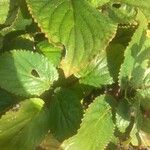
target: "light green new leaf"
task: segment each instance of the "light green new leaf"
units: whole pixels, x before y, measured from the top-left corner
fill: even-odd
[[[43,41],[37,44],[37,49],[38,47],[39,51],[43,53],[50,61],[52,63],[56,66],[58,66],[61,60],[61,58],[62,50],[60,48],[56,47],[50,43],[47,42],[49,41],[44,40],[46,41]]]
[[[125,100],[122,100],[119,104],[117,108],[116,115],[116,122],[117,128],[118,128],[120,132],[124,133],[125,132],[127,127],[129,126],[131,117],[131,112],[129,103]]]
[[[39,25],[41,29],[46,35],[51,42],[60,43],[64,45],[66,50],[66,54],[61,66],[66,76],[73,74],[78,72],[87,66],[94,58],[92,58],[105,48],[110,40],[114,35],[117,26],[113,24],[110,19],[105,16],[97,10],[92,7],[87,1],[83,0],[30,0],[26,0],[30,11],[33,16],[35,20]]]
[[[61,88],[57,88],[54,93],[54,94],[50,100],[50,104],[49,111],[50,121],[49,121],[51,133],[59,140],[62,141],[67,138],[68,138],[74,134],[75,134],[80,125],[82,116],[82,111],[81,98],[75,90],[74,91],[70,89]]]
[[[86,150],[103,150],[111,140],[112,136],[113,136],[114,126],[112,119],[111,106],[110,108],[109,101],[112,101],[113,99],[112,97],[103,95],[104,96],[97,97],[87,110],[81,124],[81,128],[78,131],[78,133],[69,139],[63,142],[62,147],[62,149],[67,150],[84,150],[86,147]]]
[[[0,24],[4,24],[8,16],[9,10],[10,5],[9,7],[10,4],[10,0],[1,0],[0,3]]]
[[[0,86],[10,92],[14,93],[18,95],[26,95],[24,96],[33,95],[39,95],[50,88],[54,81],[58,79],[58,75],[57,71],[54,67],[48,60],[48,59],[41,55],[37,53],[34,53],[29,51],[25,51],[19,50],[17,51],[13,50],[15,51],[7,52],[5,53],[0,56]]]
[[[45,135],[48,131],[47,120],[47,112],[42,109],[44,104],[43,100],[42,100],[38,98],[33,98],[26,100],[16,105],[18,106],[9,111],[4,115],[2,117],[0,120],[0,144],[1,150],[31,150],[35,149],[38,144],[40,144]]]
[[[140,87],[141,87],[143,81],[145,70],[147,69],[149,57],[150,57],[150,37],[149,39],[146,32],[147,30],[147,21],[143,14],[139,11],[139,13],[137,19],[139,23],[139,26],[135,32],[133,36],[131,41],[125,51],[125,57],[124,62],[121,67],[119,79],[120,84],[123,89],[127,88],[129,86],[136,89]]]

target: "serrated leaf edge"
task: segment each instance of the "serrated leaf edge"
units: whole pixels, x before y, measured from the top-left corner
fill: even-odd
[[[74,136],[78,134],[80,130],[83,120],[86,114],[86,113],[90,107],[95,103],[93,101],[92,103],[88,105],[88,107],[85,111],[83,115],[83,118],[81,120],[80,126],[78,130],[77,131],[77,132]],[[113,136],[113,134],[110,138],[109,142],[106,143],[103,149],[105,149],[107,147],[111,140]],[[64,142],[71,138],[70,136],[69,138],[65,139],[61,145],[60,144],[60,149],[58,150],[62,150],[61,147],[62,147]],[[113,133],[114,133],[116,125],[115,127],[115,125],[114,123],[112,129],[113,127]],[[107,95],[103,94],[97,97],[106,96]],[[97,98],[96,96],[96,98],[94,100]]]
[[[41,56],[41,57],[49,62],[48,58],[43,55],[44,54],[39,54],[39,53],[27,50],[22,49],[18,50],[14,49],[14,50],[3,52],[5,53],[0,54],[0,56],[2,56],[13,53],[14,51],[14,53],[17,52],[28,52],[32,54],[32,55],[36,55],[34,54]],[[22,94],[16,92],[10,91],[7,92],[9,92],[15,95],[22,96],[24,96],[28,98],[33,97],[39,96],[42,94],[38,94],[34,95],[28,93]],[[55,67],[51,62],[51,64],[55,69]],[[6,90],[7,91],[7,90],[1,86],[0,87]],[[56,80],[57,79],[53,80],[56,81]]]

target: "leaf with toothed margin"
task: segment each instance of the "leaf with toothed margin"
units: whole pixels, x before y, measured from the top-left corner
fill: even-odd
[[[49,130],[47,120],[48,118],[47,113],[48,115],[47,110],[44,106],[44,102],[42,99],[36,98],[30,98],[32,99],[27,99],[20,103],[16,105],[16,107],[9,110],[6,114],[1,117],[0,122],[0,144],[1,150],[32,150],[36,148],[42,141]]]
[[[147,32],[147,21],[145,17],[141,11],[139,11],[137,16],[137,20],[139,23],[139,25],[132,38],[131,41],[125,51],[125,55],[124,53],[125,58],[123,63],[121,67],[119,78],[119,82],[121,86],[122,89],[127,89],[125,88],[130,87],[136,89],[141,88],[143,81],[145,70],[146,70],[148,66],[148,62],[150,55],[150,49],[149,51],[150,45],[150,39],[147,35],[146,30]]]
[[[95,55],[96,55],[106,48],[107,45],[110,40],[113,37],[116,30],[116,27],[109,18],[105,16],[97,10],[90,6],[89,2],[82,0],[30,0],[26,0],[30,11],[32,15],[35,20],[39,25],[41,29],[46,35],[51,42],[60,43],[64,45],[66,49],[66,54],[61,64],[62,69],[63,69],[66,76],[70,76],[70,75],[78,72],[87,66],[91,61]]]
[[[82,150],[86,148],[86,150],[100,150],[104,149],[111,140],[114,130],[114,124],[113,124],[111,108],[110,103],[114,99],[110,96],[106,95],[102,95],[102,96],[96,98],[92,104],[89,107],[86,112],[81,124],[81,128],[79,129],[77,134],[65,141],[63,143],[61,147],[65,150]]]
[[[58,79],[58,75],[57,71],[53,65],[49,62],[47,58],[46,58],[42,55],[28,51],[18,50],[19,51],[14,50],[13,51],[4,53],[0,57],[0,86],[8,91],[13,93],[17,95],[21,95],[25,96],[32,95],[41,95],[44,91],[48,90],[53,83],[54,81]]]
[[[110,75],[110,73],[108,67],[106,55],[106,52],[104,51],[99,55],[97,54],[96,58],[93,59],[88,66],[89,67],[84,68],[77,74],[74,75],[79,78],[80,83],[96,87],[101,87],[103,85],[111,84],[113,83],[113,79]]]

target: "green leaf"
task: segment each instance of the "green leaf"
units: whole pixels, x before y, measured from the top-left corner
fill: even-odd
[[[14,104],[16,103],[16,102],[10,93],[9,93],[4,90],[0,89],[0,116],[2,112],[4,112],[10,107]]]
[[[111,101],[114,99],[112,97],[103,95],[104,96],[97,97],[94,101],[89,107],[86,112],[81,124],[81,128],[78,131],[78,133],[69,139],[65,141],[64,142],[62,145],[62,149],[69,150],[74,150],[79,149],[77,150],[82,150],[86,148],[86,150],[96,150],[100,149],[100,150],[104,149],[111,140],[112,136],[113,136],[114,126],[112,119],[111,106],[109,105],[109,101]]]
[[[144,118],[143,116],[143,122],[142,123],[141,130],[143,130],[145,132],[150,134],[150,118],[145,118],[147,117]]]
[[[119,0],[115,0],[115,2],[118,2],[122,4],[122,3],[125,4],[135,7],[136,7],[142,11],[144,13],[148,20],[150,19],[149,11],[150,9],[150,5],[149,7],[150,0],[135,0],[137,1],[129,0],[125,0],[121,1]]]
[[[9,0],[9,9],[6,20],[2,27],[2,28],[9,27],[12,25],[13,25],[14,22],[17,16],[19,8],[19,0]]]
[[[150,68],[148,68],[145,72],[144,76],[143,83],[140,89],[138,89],[136,95],[137,99],[139,99],[142,107],[145,111],[149,112],[150,110]]]
[[[92,59],[88,67],[86,68],[84,68],[77,74],[74,75],[79,78],[80,83],[96,87],[101,87],[102,85],[111,84],[113,83],[113,80],[111,76],[110,75],[109,70],[107,65],[108,65],[107,63],[106,52],[101,53],[100,57],[97,53],[97,58]]]
[[[137,15],[137,9],[136,9],[133,7],[129,5],[122,3],[124,4],[122,4],[115,2],[111,1],[113,2],[110,2],[107,6],[105,11],[109,14],[108,15],[114,22],[124,24],[134,23],[136,15]]]
[[[116,113],[116,122],[117,128],[118,128],[120,132],[124,133],[125,132],[127,127],[129,126],[131,119],[131,112],[129,102],[128,104],[127,100],[122,100],[118,105]]]
[[[26,0],[28,4],[30,12],[35,20],[39,25],[41,29],[46,35],[51,42],[60,43],[64,45],[66,50],[66,54],[61,66],[66,76],[76,73],[86,67],[88,68],[88,65],[95,56],[103,50],[104,50],[110,40],[114,35],[117,26],[113,24],[110,19],[105,16],[97,10],[92,7],[89,3],[84,0],[74,0],[76,1],[68,0],[45,0],[41,1],[37,0]]]
[[[4,115],[2,117],[0,120],[0,144],[1,150],[15,150],[31,150],[35,149],[38,144],[40,144],[45,135],[48,131],[47,120],[47,112],[42,109],[42,108],[44,104],[43,100],[42,100],[38,98],[33,98],[24,101],[18,104],[18,110],[13,109],[9,111]]]
[[[125,0],[121,3],[125,3],[129,5],[130,5],[141,8],[145,8],[149,9],[150,7],[148,4],[150,3],[150,0],[141,0],[133,1],[129,0]],[[115,0],[117,3],[117,1],[120,2],[120,0]]]
[[[140,131],[139,134],[141,141],[141,145],[144,147],[148,147],[149,149],[150,145],[150,134],[142,131]]]
[[[0,3],[0,24],[4,24],[7,18],[9,11],[10,4],[10,0],[1,0]]]
[[[147,69],[149,57],[150,55],[149,47],[150,49],[150,38],[148,38],[146,34],[147,26],[147,21],[141,12],[139,10],[139,13],[137,19],[139,22],[139,26],[137,30],[135,32],[133,36],[131,41],[125,51],[125,57],[124,62],[121,67],[119,79],[120,84],[122,89],[126,89],[127,87],[131,87],[135,89],[140,88],[142,84],[144,76],[145,70]]]
[[[33,51],[34,47],[34,43],[33,39],[29,38],[29,34],[24,34],[21,36],[19,36],[15,37],[14,34],[16,34],[17,36],[18,32],[19,31],[16,31],[9,33],[9,36],[6,36],[3,42],[3,46],[2,49],[6,51],[15,50],[13,49],[17,50],[21,50],[20,49]]]
[[[42,94],[45,90],[48,90],[53,83],[54,81],[58,79],[58,74],[56,70],[52,64],[43,56],[37,53],[35,53],[28,51],[17,51],[13,50],[15,51],[7,52],[5,53],[0,56],[0,86],[8,91],[9,91],[18,95],[26,95],[24,96],[33,95],[38,95]]]
[[[49,150],[58,150],[60,146],[60,142],[53,137],[49,132],[48,135],[47,134],[45,138],[39,146],[39,149],[46,150],[44,149]]]
[[[99,7],[104,5],[105,4],[106,4],[110,1],[112,0],[86,0],[88,1],[95,7]]]
[[[50,61],[52,63],[56,66],[58,66],[61,60],[61,56],[62,50],[60,48],[56,47],[53,45],[49,43],[47,42],[49,41],[44,40],[46,41],[43,41],[37,44],[37,49],[38,47],[39,51],[43,53]]]
[[[109,44],[106,50],[107,52],[107,56],[108,66],[110,74],[113,78],[115,82],[118,82],[118,77],[121,65],[123,63],[124,53],[125,50],[128,44],[131,39],[132,36],[135,31],[135,27],[133,26],[125,26],[125,27],[120,25],[118,28],[116,35],[114,38]]]
[[[82,116],[82,107],[80,101],[81,99],[79,95],[74,91],[70,89],[61,88],[57,88],[54,93],[53,97],[51,98],[49,110],[50,120],[49,125],[50,123],[50,128],[51,132],[58,140],[62,141],[67,138],[68,138],[74,134],[75,134],[80,124]]]
[[[137,146],[139,146],[140,142],[139,136],[139,132],[142,126],[143,118],[143,117],[140,106],[140,101],[137,99],[133,100],[136,102],[132,104],[132,114],[134,117],[134,123],[132,129],[130,133],[131,141],[132,145]]]

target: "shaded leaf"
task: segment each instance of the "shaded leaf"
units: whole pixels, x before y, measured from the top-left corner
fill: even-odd
[[[129,126],[131,119],[131,112],[129,102],[128,104],[127,100],[122,100],[118,105],[116,113],[116,122],[117,128],[118,128],[120,132],[124,133],[125,132],[127,127]]]
[[[80,101],[81,99],[79,95],[74,91],[70,89],[61,88],[57,88],[52,98],[51,98],[49,110],[50,119],[49,121],[51,133],[59,140],[62,141],[67,138],[68,138],[74,134],[75,134],[80,124],[82,116],[82,107]]]
[[[0,24],[4,24],[7,18],[9,12],[10,0],[1,0],[0,3]]]
[[[16,102],[10,93],[9,93],[4,90],[0,89],[0,114],[5,111],[14,104],[16,103]]]
[[[106,4],[110,1],[112,0],[86,0],[88,1],[95,7],[99,7],[104,5],[105,4]]]

